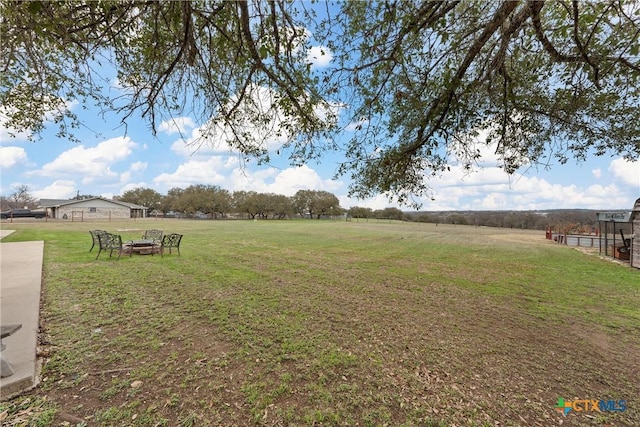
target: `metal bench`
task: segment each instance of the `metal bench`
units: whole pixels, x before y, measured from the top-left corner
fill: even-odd
[[[0,325],[0,352],[5,350],[6,346],[1,340],[11,335],[17,331],[22,328],[22,324],[11,324],[7,325]],[[14,374],[14,371],[10,364],[9,364],[0,353],[0,378],[8,377]]]

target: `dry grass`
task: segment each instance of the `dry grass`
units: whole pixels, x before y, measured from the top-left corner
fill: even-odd
[[[57,410],[52,426],[82,420],[88,425],[122,426],[187,425],[265,425],[459,426],[640,425],[639,375],[640,357],[640,272],[546,241],[542,232],[381,222],[264,221],[257,222],[139,221],[132,223],[23,225],[12,239],[46,239],[43,318],[46,360],[42,385],[30,398],[44,399]],[[146,227],[185,233],[181,256],[136,256],[115,261],[90,255],[88,228],[105,228],[134,236]],[[626,400],[626,412],[572,412],[565,418],[554,408],[558,398]]]

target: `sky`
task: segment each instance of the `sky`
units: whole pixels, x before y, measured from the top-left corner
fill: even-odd
[[[0,132],[1,195],[9,197],[19,186],[27,185],[35,198],[71,198],[78,194],[90,194],[109,198],[138,187],[151,188],[162,194],[175,187],[185,188],[197,184],[214,185],[230,191],[247,190],[291,196],[301,189],[329,191],[338,197],[343,208],[359,206],[377,209],[396,207],[407,211],[413,209],[390,202],[384,195],[363,200],[347,197],[347,179],[332,179],[340,159],[334,154],[329,154],[318,163],[311,163],[301,167],[290,166],[287,159],[274,158],[271,165],[260,166],[240,162],[239,157],[225,148],[202,147],[196,151],[179,135],[178,125],[183,135],[197,134],[198,124],[188,117],[171,124],[162,123],[157,137],[153,137],[145,122],[134,121],[124,130],[116,116],[103,118],[91,111],[79,111],[87,127],[78,132],[80,143],[57,138],[54,126],[45,131],[40,139],[31,143],[24,134],[14,138],[9,137],[4,126]],[[564,165],[555,165],[549,170],[530,168],[509,176],[496,166],[498,160],[488,151],[476,172],[468,174],[454,165],[449,173],[430,181],[435,201],[424,198],[421,210],[528,210],[584,208],[602,210],[630,210],[635,200],[640,197],[640,163],[626,161],[619,157],[592,157],[582,163],[571,161]]]
[[[327,153],[321,160],[299,167],[290,166],[288,159],[277,156],[277,143],[271,146],[272,164],[259,166],[253,162],[245,163],[225,145],[214,143],[195,150],[191,142],[199,133],[200,124],[190,117],[180,117],[169,123],[160,123],[156,137],[152,135],[147,122],[133,118],[124,127],[116,114],[104,114],[77,100],[69,100],[68,107],[81,118],[83,126],[74,133],[82,142],[73,142],[56,136],[57,126],[49,125],[37,140],[30,142],[26,132],[10,138],[0,109],[0,195],[8,196],[25,184],[36,199],[66,199],[79,195],[94,195],[110,198],[139,187],[150,188],[164,195],[171,188],[202,184],[218,186],[231,192],[241,190],[280,194],[291,196],[301,189],[329,191],[337,196],[343,209],[358,206],[379,209],[393,206],[409,212],[414,209],[390,201],[385,195],[364,199],[348,198],[348,177],[332,179],[341,160],[339,153]],[[640,162],[629,162],[617,156],[590,157],[581,163],[571,160],[563,165],[552,165],[550,169],[525,168],[510,176],[497,166],[498,160],[490,149],[486,149],[476,171],[468,174],[454,163],[450,172],[429,181],[433,197],[416,198],[423,211],[462,210],[529,210],[562,209],[630,210],[640,195]],[[330,61],[330,55],[324,55],[322,61]],[[314,66],[326,66],[321,61]],[[111,89],[117,90],[117,81]]]

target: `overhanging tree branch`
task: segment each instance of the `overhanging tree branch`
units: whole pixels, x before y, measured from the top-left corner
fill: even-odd
[[[566,146],[580,158],[590,146],[632,158],[639,158],[640,104],[639,19],[637,2],[624,0],[464,2],[457,0],[438,2],[340,2],[334,8],[277,0],[170,2],[130,0],[80,3],[69,0],[52,3],[10,1],[0,2],[0,36],[8,42],[0,45],[0,103],[8,113],[6,125],[13,129],[44,130],[46,113],[54,101],[91,100],[100,109],[114,111],[130,120],[135,111],[143,114],[154,132],[161,119],[191,114],[200,124],[225,125],[232,143],[247,155],[269,157],[264,142],[273,135],[286,136],[292,164],[302,164],[322,152],[314,147],[334,148],[333,130],[352,129],[340,173],[350,173],[360,194],[391,190],[406,199],[410,193],[426,190],[425,177],[449,166],[448,154],[453,150],[475,160],[475,145],[495,145],[516,165],[528,155],[541,156],[555,138],[577,139]],[[124,87],[115,97],[103,92],[97,61],[116,72]],[[340,105],[341,122],[333,129],[316,113],[319,106]],[[305,48],[327,49],[333,55],[331,64],[308,64]],[[276,103],[263,112],[257,98],[265,87]],[[489,127],[495,140],[479,142],[472,139],[484,127]],[[262,135],[255,135],[245,126],[261,126],[269,131]],[[55,115],[60,124],[64,118],[74,119],[72,110]],[[605,143],[596,139],[609,130]]]
[[[441,126],[449,111],[452,102],[456,92],[463,80],[464,76],[474,60],[490,37],[498,30],[507,17],[515,10],[519,3],[515,1],[510,1],[502,4],[493,16],[491,20],[485,27],[483,31],[471,46],[450,82],[446,86],[444,91],[433,102],[425,115],[425,120],[423,124],[420,128],[416,140],[412,143],[408,144],[401,152],[401,156],[412,156],[425,144],[432,138],[435,133]]]

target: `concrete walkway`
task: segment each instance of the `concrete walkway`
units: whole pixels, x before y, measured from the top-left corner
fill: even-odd
[[[4,338],[1,342],[7,347],[2,353],[3,358],[10,364],[15,374],[0,379],[0,400],[6,400],[22,393],[36,386],[39,381],[40,367],[36,352],[39,321],[41,283],[44,242],[40,241],[0,243],[0,321],[1,325],[14,324],[22,324],[21,328],[11,336]],[[0,239],[12,233],[12,230],[0,230]]]

